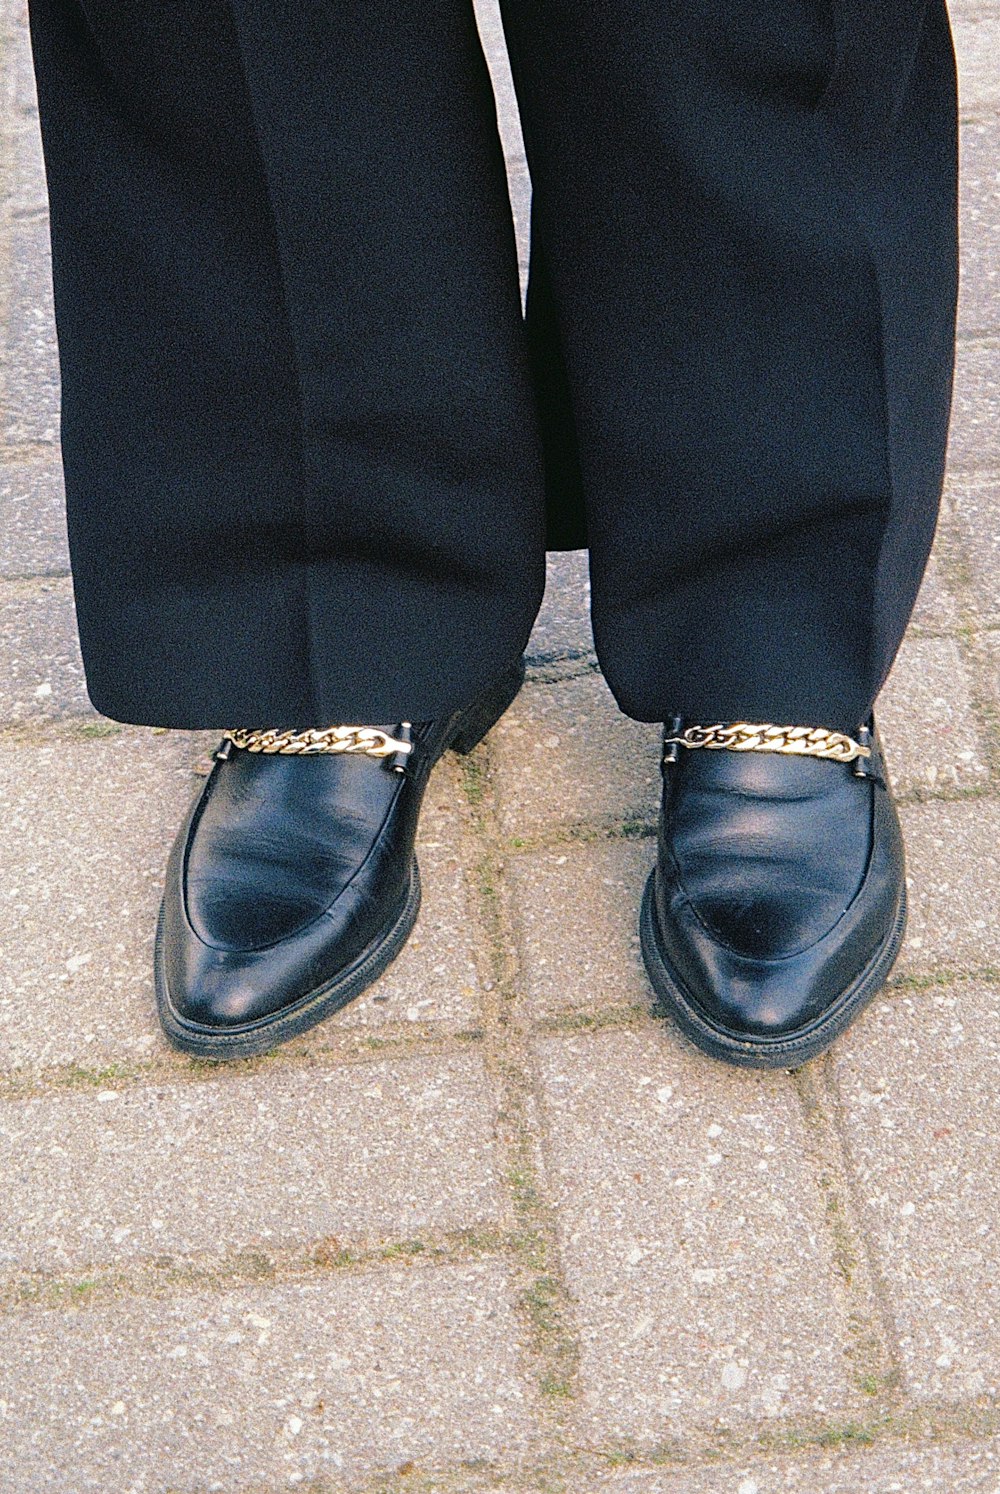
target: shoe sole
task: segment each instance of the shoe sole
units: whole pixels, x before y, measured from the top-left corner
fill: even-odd
[[[161,905],[154,946],[154,979],[159,1018],[166,1037],[176,1049],[202,1058],[220,1060],[251,1058],[269,1052],[279,1044],[305,1032],[358,997],[381,976],[403,948],[416,922],[421,902],[421,887],[417,856],[413,857],[406,896],[400,913],[388,930],[383,930],[357,958],[328,981],[282,1011],[248,1024],[221,1029],[190,1022],[179,1014],[169,999],[162,942],[163,910]],[[495,693],[466,712],[444,749],[468,755],[515,700],[524,680],[524,661],[519,661],[497,685]]]
[[[702,1051],[729,1064],[740,1067],[765,1069],[796,1068],[820,1054],[849,1026],[882,987],[898,955],[904,937],[907,912],[905,886],[901,891],[900,900],[887,938],[852,984],[823,1015],[794,1033],[777,1038],[740,1038],[713,1024],[697,1010],[661,948],[655,908],[655,869],[646,882],[640,913],[640,944],[646,971],[657,996],[683,1033]]]

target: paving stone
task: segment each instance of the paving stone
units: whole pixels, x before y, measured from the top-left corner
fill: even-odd
[[[993,709],[995,716],[1000,715],[1000,631],[980,635],[978,643],[984,662],[984,669],[992,699]]]
[[[854,1452],[802,1454],[793,1459],[753,1458],[744,1462],[704,1468],[685,1467],[682,1471],[651,1469],[607,1476],[588,1484],[588,1494],[706,1494],[997,1494],[1000,1471],[1000,1450],[995,1442],[963,1442],[936,1446],[883,1445]]]
[[[87,698],[82,660],[80,656],[71,582],[66,578],[35,581],[0,583],[0,725],[37,723],[83,717],[100,720]]]
[[[521,283],[522,301],[526,294],[530,251],[530,227],[531,185],[526,159],[522,157],[507,157],[508,186],[513,212]]]
[[[198,782],[190,770],[214,746],[215,735],[123,730],[105,740],[0,747],[0,848],[5,874],[0,896],[0,944],[5,977],[0,992],[0,1065],[13,1069],[72,1063],[93,1067],[168,1053],[155,1016],[152,982],[152,945],[167,853]],[[428,790],[418,845],[425,886],[425,905],[411,945],[357,1006],[331,1018],[298,1042],[316,1049],[335,1040],[343,1028],[398,1019],[440,1023],[442,1030],[469,1025],[475,1016],[474,929],[465,923],[465,892],[455,867],[455,784],[437,769]]]
[[[957,352],[955,383],[948,453],[948,467],[951,474],[1000,469],[1000,346],[959,345]]]
[[[995,1225],[1000,1209],[1000,1103],[995,1082],[1000,1054],[1000,988],[963,983],[950,989],[896,995],[879,1005],[838,1044],[833,1058],[844,1105],[846,1132],[860,1199],[887,1288],[910,1392],[915,1396],[967,1400],[1000,1391],[1000,1252]]]
[[[70,563],[67,543],[63,476],[60,463],[23,463],[0,467],[0,579],[67,573]]]
[[[2,827],[4,878],[0,901],[4,978],[0,996],[0,1056],[11,1067],[77,1062],[92,1065],[146,1057],[156,1042],[151,970],[152,943],[166,853],[196,784],[189,768],[198,750],[189,734],[124,732],[102,741],[0,747],[0,823]]]
[[[300,1070],[289,1069],[177,1084],[134,1085],[80,1093],[66,1091],[0,1102],[0,1195],[7,1199],[0,1259],[2,1269],[60,1271],[122,1264],[151,1255],[205,1253],[215,1258],[250,1247],[286,1248],[329,1237],[350,1244],[495,1222],[500,1215],[491,1133],[494,1106],[478,1054]]]
[[[787,1076],[736,1071],[707,1061],[663,1027],[643,1033],[617,1032],[576,1039],[548,1039],[538,1045],[547,1114],[546,1184],[556,1206],[562,1255],[581,1340],[582,1421],[585,1433],[650,1446],[703,1425],[725,1430],[778,1416],[845,1414],[862,1399],[851,1390],[845,1304],[822,1221],[819,1191],[807,1164],[808,1143],[794,1088]]]
[[[12,69],[14,77],[14,102],[16,110],[22,115],[27,116],[37,113],[37,97],[31,50],[26,24],[23,30],[14,31],[10,38],[9,61],[5,64]]]
[[[901,793],[915,789],[936,789],[974,786],[987,780],[988,770],[972,709],[969,672],[955,639],[913,638],[904,642],[876,708],[893,788]]]
[[[475,11],[479,32],[490,69],[497,105],[498,123],[507,158],[524,158],[524,146],[517,108],[516,97],[506,47],[498,0],[475,0]]]
[[[935,548],[930,557],[911,619],[911,625],[915,630],[936,632],[953,631],[960,626],[961,620],[957,603],[946,584],[942,569],[941,556],[950,541],[950,512],[949,522],[942,522]]]
[[[394,1470],[410,1462],[433,1470],[463,1460],[514,1458],[527,1446],[530,1394],[521,1377],[508,1284],[501,1266],[492,1263],[343,1275],[304,1284],[148,1301],[130,1299],[74,1312],[23,1312],[5,1320],[0,1350],[5,1432],[0,1447],[0,1485],[14,1493],[117,1494],[201,1494],[209,1489],[231,1494],[264,1484],[285,1489],[312,1478],[355,1488],[381,1470]]]
[[[973,799],[963,802],[938,802],[906,807],[901,811],[908,862],[909,920],[907,936],[895,974],[922,974],[950,968],[967,969],[994,967],[998,964],[997,923],[997,888],[1000,883],[1000,803],[991,799]]]
[[[48,221],[43,218],[15,219],[11,254],[12,278],[7,333],[3,350],[3,373],[6,406],[2,434],[7,443],[54,443],[59,437],[59,373],[53,317]]]
[[[976,480],[969,478],[950,484],[956,529],[962,540],[961,567],[967,574],[962,593],[962,604],[976,621],[987,626],[1000,624],[1000,476]]]
[[[518,838],[549,834],[564,826],[585,822],[597,825],[655,818],[659,802],[659,725],[635,722],[621,714],[602,677],[591,673],[552,684],[529,684],[490,736],[500,796],[500,816],[503,833]]]
[[[963,127],[961,139],[961,224],[960,235],[962,272],[959,314],[959,334],[980,334],[1000,329],[1000,119],[993,117]]]
[[[638,910],[645,879],[655,859],[655,842],[648,840],[575,845],[519,856],[508,861],[507,875],[512,887],[527,1014],[538,1020],[601,1007],[635,1004],[651,1005],[654,997],[646,978],[639,949]]]
[[[28,118],[12,133],[9,146],[12,157],[12,168],[8,180],[3,180],[4,195],[10,194],[10,206],[15,217],[47,214],[48,201],[40,135],[36,119]]]
[[[952,15],[952,27],[958,64],[960,109],[963,117],[979,116],[1000,106],[1000,19],[992,10],[973,15],[962,13]]]
[[[589,614],[590,590],[587,550],[549,553],[547,564],[547,579],[544,599],[526,650],[526,657],[530,672],[545,679],[551,672],[551,666],[565,661],[594,660],[594,646]]]
[[[45,168],[42,163],[42,138],[32,120],[17,130],[13,140],[12,206],[14,218],[36,218],[48,227],[48,190],[45,183]]]
[[[518,246],[519,261],[524,279],[528,263],[531,189],[514,87],[507,55],[498,0],[476,0],[475,8],[481,39],[490,69],[497,106],[498,126],[506,160],[509,192],[511,200]]]

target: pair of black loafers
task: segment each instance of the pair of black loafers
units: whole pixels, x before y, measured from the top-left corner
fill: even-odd
[[[656,865],[648,880],[640,917],[642,955],[661,1006],[701,1049],[733,1064],[758,1067],[794,1067],[821,1052],[879,990],[899,950],[905,918],[904,848],[876,734],[861,727],[857,740],[816,730],[726,724],[705,730],[675,719],[664,730],[664,782]],[[173,846],[156,944],[156,984],[161,1020],[169,1040],[187,1052],[214,1059],[257,1055],[314,1025],[368,988],[401,949],[417,917],[421,890],[413,843],[430,768],[448,748],[469,753],[512,702],[524,677],[520,662],[468,708],[443,721],[329,729],[325,732],[233,732],[224,739],[214,767]]]

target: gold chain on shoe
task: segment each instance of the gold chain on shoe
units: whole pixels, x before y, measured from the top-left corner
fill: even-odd
[[[225,732],[222,739],[245,751],[268,754],[311,755],[324,753],[345,754],[362,754],[381,759],[398,754],[408,755],[413,749],[413,742],[398,739],[377,727],[348,725],[302,731],[286,730],[233,730]]]
[[[703,748],[748,752],[767,752],[829,759],[844,763],[852,763],[858,759],[871,757],[872,747],[860,743],[843,733],[816,728],[738,722],[707,726],[693,725],[684,729],[679,735],[664,737],[664,746],[678,746],[692,749]]]

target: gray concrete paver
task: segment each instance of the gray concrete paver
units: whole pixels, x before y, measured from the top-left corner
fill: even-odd
[[[527,269],[529,251],[530,183],[512,76],[505,46],[503,29],[498,0],[475,0],[475,9],[480,35],[490,71],[497,104],[498,125],[506,161],[509,193],[513,212],[519,259],[523,278]]]
[[[889,1444],[840,1453],[806,1452],[795,1460],[764,1455],[715,1467],[674,1470],[659,1468],[608,1475],[588,1486],[588,1494],[996,1494],[1000,1483],[1000,1446],[995,1442],[960,1442],[954,1444],[917,1446]]]
[[[70,566],[66,530],[64,485],[61,464],[57,462],[0,464],[0,580],[41,575],[65,574]],[[38,637],[47,637],[47,630]]]
[[[1000,1100],[995,1083],[1000,1053],[1000,988],[965,983],[941,990],[898,994],[879,1004],[837,1045],[833,1062],[843,1098],[847,1136],[860,1204],[867,1218],[898,1329],[909,1394],[967,1402],[1000,1392],[1000,1257],[995,1226],[1000,1209]]]
[[[950,486],[950,501],[955,515],[954,526],[962,545],[962,568],[966,575],[961,602],[977,625],[1000,626],[1000,475],[954,481]]]
[[[504,834],[517,838],[551,834],[576,823],[607,824],[655,818],[659,801],[659,725],[634,722],[620,712],[604,680],[596,674],[590,673],[549,685],[528,684],[490,737],[490,748],[500,795],[500,821]]]
[[[15,87],[14,96],[15,107],[19,114],[26,116],[37,114],[37,94],[30,47],[26,30],[19,35],[15,33],[11,54],[10,65],[14,72]]]
[[[9,190],[11,199],[10,206],[15,219],[28,216],[36,216],[40,219],[47,219],[48,203],[40,134],[36,117],[25,116],[11,137],[10,144],[13,160]],[[40,233],[35,241],[44,266],[48,268],[48,239]]]
[[[984,660],[986,678],[994,712],[1000,717],[1000,631],[982,635],[978,641],[978,646]]]
[[[11,283],[6,332],[1,342],[6,405],[0,433],[6,442],[15,446],[26,443],[53,443],[58,440],[60,380],[53,319],[48,220],[43,218],[14,219],[11,258]]]
[[[637,841],[613,841],[553,848],[512,858],[508,870],[515,913],[526,1012],[533,1020],[544,1020],[598,1008],[635,1005],[651,1006],[654,998],[644,972],[638,942],[638,909],[645,879],[655,859],[655,844],[650,838]]]
[[[548,678],[554,673],[553,666],[595,659],[589,612],[590,592],[587,551],[550,552],[547,561],[547,578],[545,595],[526,650],[529,674]]]
[[[575,1303],[581,1346],[581,1423],[588,1434],[650,1446],[699,1426],[734,1429],[783,1415],[834,1416],[856,1410],[863,1398],[851,1388],[846,1305],[824,1228],[819,1190],[807,1159],[808,1146],[798,1100],[788,1076],[738,1071],[704,1061],[665,1028],[538,1042],[546,1117],[546,1182],[556,1206],[564,1269]]]
[[[144,1058],[161,1045],[154,1017],[151,960],[153,935],[167,850],[196,784],[189,767],[198,749],[187,734],[122,733],[104,740],[0,747],[0,831],[4,872],[0,909],[5,976],[0,995],[0,1062],[9,1067],[75,1062],[92,1065]]]
[[[0,725],[33,725],[76,718],[100,720],[87,695],[74,610],[72,582],[66,577],[49,579],[0,582]]]
[[[904,642],[876,708],[892,788],[901,793],[912,790],[968,788],[986,783],[989,773],[986,751],[974,718],[971,699],[972,685],[969,670],[954,638],[933,639],[912,638]]]
[[[964,970],[1000,965],[997,925],[997,888],[1000,884],[1000,803],[993,799],[972,799],[965,802],[933,802],[903,808],[902,815],[908,867],[909,919],[907,935],[895,974],[918,975],[952,969]]]
[[[493,1105],[478,1054],[461,1054],[332,1068],[275,1070],[172,1085],[168,1083],[59,1092],[0,1102],[0,1197],[6,1199],[0,1269],[67,1272],[99,1266],[117,1268],[145,1257],[180,1253],[219,1257],[251,1247],[286,1249],[331,1236],[344,1245],[494,1223],[503,1218],[492,1139]]]
[[[1000,118],[992,117],[963,126],[961,137],[961,211],[960,234],[962,275],[959,314],[959,335],[994,333],[1000,326]],[[995,28],[1000,36],[999,20]]]
[[[155,1300],[131,1299],[78,1311],[23,1312],[6,1319],[0,1340],[3,1434],[0,1444],[0,1485],[11,1494],[130,1494],[241,1493],[251,1487],[292,1488],[308,1479],[325,1478],[338,1490],[412,1462],[435,1469],[470,1459],[515,1459],[527,1444],[531,1393],[522,1378],[509,1287],[502,1265],[492,1262],[338,1276],[302,1284]]]
[[[136,1061],[167,1052],[155,1015],[152,982],[152,946],[166,856],[198,782],[190,770],[216,744],[214,734],[125,730],[105,740],[0,746],[0,850],[5,881],[0,893],[0,942],[6,975],[0,994],[0,1066],[12,1069],[70,1063],[100,1066],[112,1061]],[[443,1030],[468,1026],[476,1017],[475,925],[470,920],[464,874],[455,852],[461,841],[454,768],[441,767],[432,777],[417,843],[424,884],[424,904],[415,935],[399,959],[364,997],[298,1042],[316,1047],[334,1039],[339,1029],[375,1027],[394,1021],[439,1024]]]
[[[952,417],[948,448],[948,470],[953,475],[1000,469],[1000,344],[960,344],[957,351]]]
[[[957,601],[945,580],[942,553],[951,542],[950,510],[947,519],[943,521],[938,541],[930,556],[920,590],[914,608],[911,623],[913,629],[920,632],[946,633],[955,631],[960,625],[961,620]]]
[[[995,12],[988,10],[973,11],[951,10],[953,36],[959,69],[959,107],[963,117],[979,117],[1000,107],[1000,26]]]

